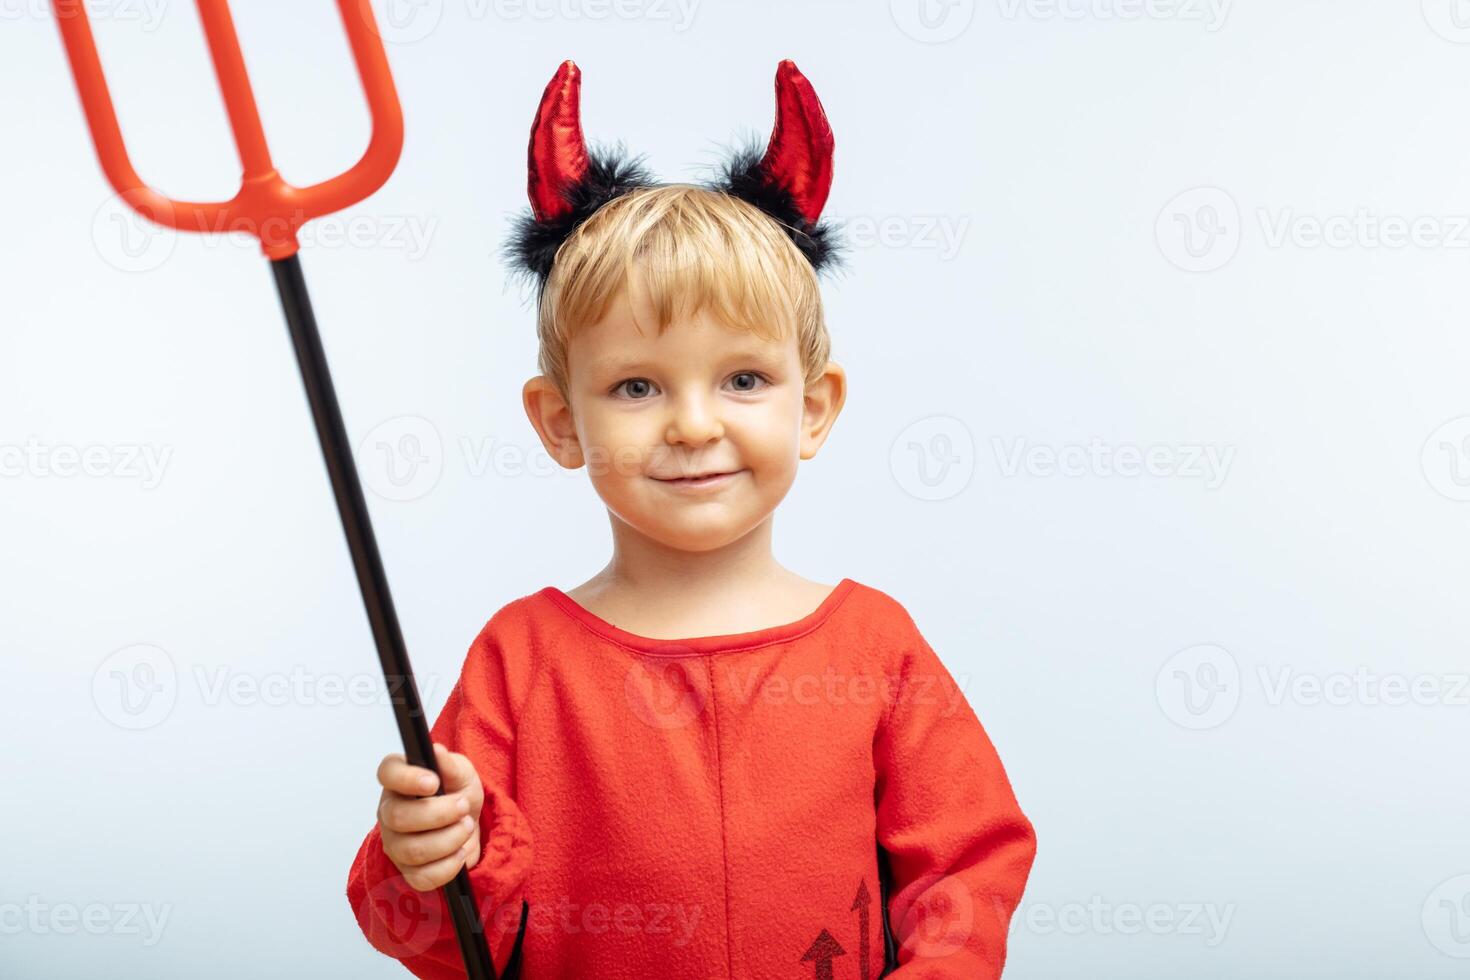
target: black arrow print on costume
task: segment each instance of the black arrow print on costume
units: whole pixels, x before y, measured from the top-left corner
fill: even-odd
[[[815,980],[835,980],[831,960],[837,956],[844,955],[846,951],[837,942],[824,927],[802,958],[800,962],[815,961]]]
[[[860,885],[850,910],[861,910],[859,921],[859,964],[860,980],[870,980],[869,948],[870,944],[870,908],[871,898],[864,879],[860,879]]]

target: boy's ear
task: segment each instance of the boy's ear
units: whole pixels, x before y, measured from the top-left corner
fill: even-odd
[[[847,386],[844,369],[834,361],[829,361],[820,377],[805,388],[799,458],[803,460],[813,458],[825,440],[845,402]]]
[[[523,388],[523,403],[528,419],[534,428],[548,453],[564,468],[573,469],[581,467],[585,462],[569,405],[553,381],[545,375],[537,375],[527,381]]]

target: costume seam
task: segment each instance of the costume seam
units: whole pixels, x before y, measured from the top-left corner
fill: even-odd
[[[848,586],[843,594],[838,597],[829,610],[807,628],[790,636],[775,638],[740,646],[729,647],[711,651],[665,652],[643,650],[606,633],[585,621],[564,606],[562,598],[554,593],[545,593],[559,611],[587,632],[623,649],[638,655],[674,659],[685,659],[693,657],[710,657],[723,654],[746,652],[768,646],[791,642],[808,635],[828,622],[856,589],[856,583]]]
[[[716,758],[716,771],[719,800],[719,815],[723,876],[723,884],[726,918],[727,974],[732,979],[735,975],[733,969],[733,918],[731,909],[729,860],[724,797],[722,755],[720,748],[718,706],[714,691],[714,682],[712,666],[707,660],[705,664],[711,693],[710,697],[711,715],[714,732],[714,746]]]

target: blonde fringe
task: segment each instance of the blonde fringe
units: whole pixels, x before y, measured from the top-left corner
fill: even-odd
[[[567,395],[567,343],[577,329],[600,321],[623,289],[633,288],[654,312],[659,334],[675,321],[705,311],[731,329],[749,331],[770,340],[780,340],[794,329],[807,385],[818,379],[831,353],[815,271],[780,226],[753,205],[732,196],[695,185],[676,184],[633,190],[611,201],[578,228],[559,249],[538,311],[539,369]]]

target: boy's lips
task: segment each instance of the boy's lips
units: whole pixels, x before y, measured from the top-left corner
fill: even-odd
[[[678,477],[673,478],[653,477],[657,481],[671,487],[693,489],[701,489],[722,486],[744,470],[733,471],[710,471],[698,476]]]

